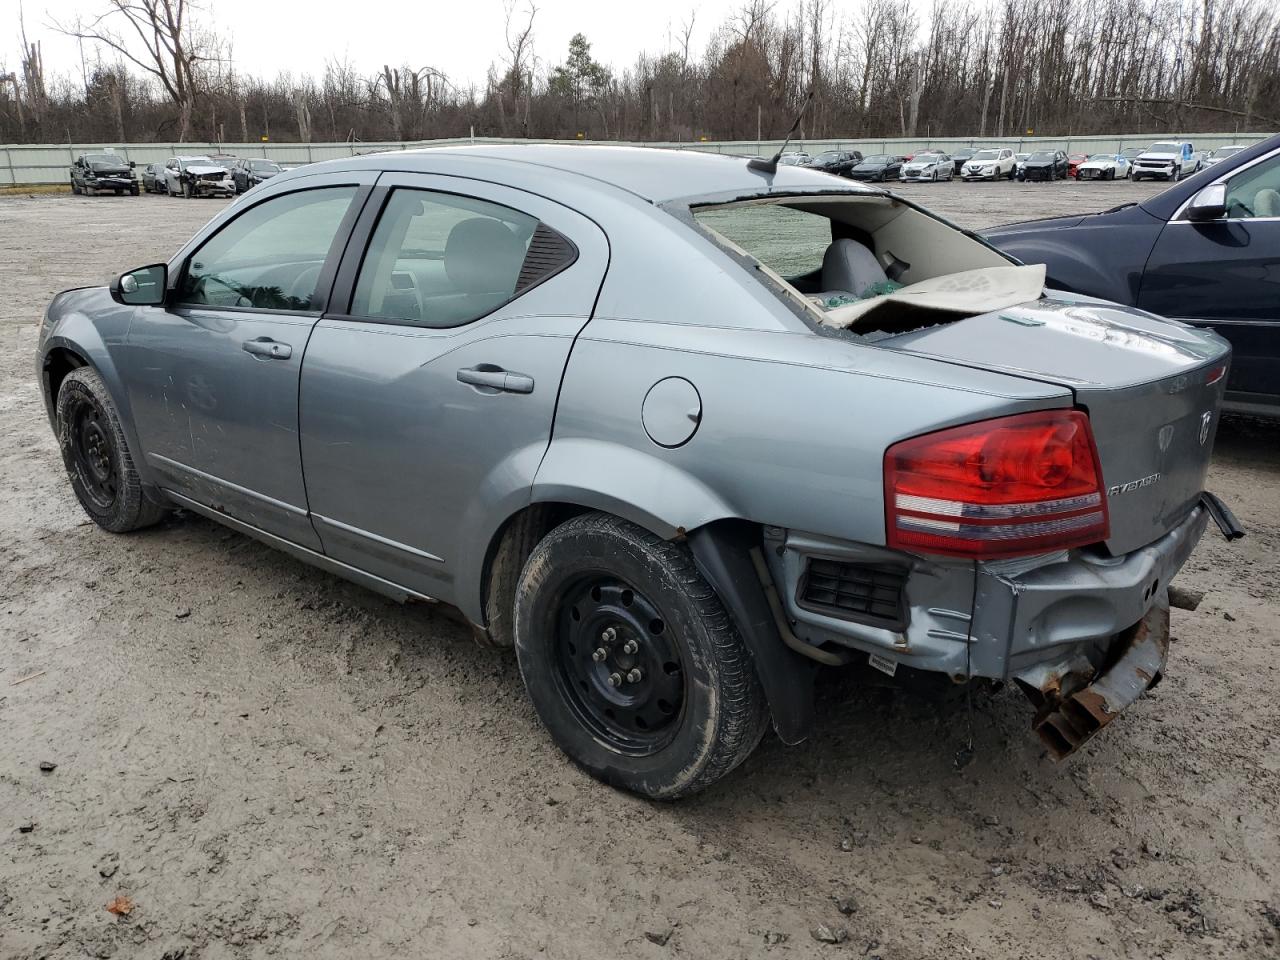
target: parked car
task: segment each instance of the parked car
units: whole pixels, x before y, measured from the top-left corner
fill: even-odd
[[[137,196],[140,191],[134,173],[134,163],[111,153],[85,153],[76,158],[70,169],[70,183],[73,194],[95,195],[100,192],[108,192],[120,195],[127,193]]]
[[[279,164],[269,159],[253,158],[243,158],[238,160],[232,165],[230,172],[237,193],[242,193],[283,171]]]
[[[166,192],[164,177],[164,164],[160,162],[154,162],[146,165],[140,178],[141,187],[144,192],[153,193],[161,193]]]
[[[780,157],[778,162],[783,165],[794,166],[804,166],[810,163],[813,158],[808,153],[800,151],[794,151],[785,153]]]
[[[996,228],[985,233],[989,240],[1026,263],[1047,263],[1049,284],[1063,290],[1100,297],[1212,329],[1232,343],[1234,354],[1225,398],[1228,411],[1280,418],[1280,299],[1276,295],[1274,278],[1280,274],[1280,136],[1237,152],[1187,180],[1137,204],[1130,204],[1093,216],[1056,218]]]
[[[1087,162],[1088,157],[1085,153],[1068,153],[1068,176],[1074,179],[1078,179],[1078,169],[1081,164]]]
[[[1131,167],[1130,161],[1121,154],[1106,154],[1100,153],[1089,156],[1087,160],[1076,167],[1076,179],[1083,180],[1111,180],[1127,178]]]
[[[1231,145],[1217,148],[1209,152],[1204,161],[1204,166],[1213,166],[1234,155],[1247,148],[1242,145]]]
[[[228,197],[235,195],[235,187],[227,168],[205,156],[181,156],[168,159],[164,168],[165,189],[168,195],[190,198],[205,196]]]
[[[954,165],[951,157],[945,153],[926,151],[916,154],[901,166],[900,178],[905,181],[925,181],[952,180],[954,175]]]
[[[899,179],[905,159],[902,155],[873,155],[865,158],[851,169],[850,178],[857,180],[871,182],[882,182]]]
[[[977,151],[973,148],[969,147],[959,147],[950,151],[954,167],[954,173],[959,174],[963,167],[963,165],[971,159]]]
[[[1031,153],[1025,161],[1021,163],[1017,176],[1021,181],[1052,181],[1066,178],[1068,174],[1068,161],[1065,152],[1058,150],[1045,150]]]
[[[1003,178],[1013,179],[1016,171],[1016,162],[1013,151],[1007,148],[988,148],[977,151],[961,168],[961,180],[995,180]]]
[[[1230,525],[1204,487],[1229,349],[1222,339],[1123,307],[1042,292],[1042,276],[901,197],[806,170],[675,151],[552,145],[409,151],[337,160],[276,176],[223,209],[170,259],[53,297],[40,328],[35,366],[72,489],[90,518],[112,533],[142,528],[180,506],[397,599],[454,603],[484,641],[512,647],[539,719],[565,753],[597,778],[651,797],[676,797],[709,786],[747,758],[771,722],[785,743],[801,741],[813,722],[814,663],[932,674],[944,683],[999,679],[1029,691],[1037,729],[1055,757],[1067,756],[1162,676],[1169,646],[1166,589],[1214,514]],[[814,302],[890,290],[929,283],[954,293],[902,312],[889,293],[827,311]],[[991,277],[1031,299],[993,311],[979,309]],[[820,225],[780,244],[777,231],[809,216]]]
[[[860,151],[826,151],[814,157],[806,164],[809,168],[839,176],[847,176],[854,166],[864,158]]]
[[[1172,181],[1182,179],[1185,173],[1190,175],[1193,165],[1193,147],[1190,142],[1180,141],[1161,141],[1154,144],[1140,155],[1133,165],[1131,178],[1136,181],[1147,178],[1155,178]]]

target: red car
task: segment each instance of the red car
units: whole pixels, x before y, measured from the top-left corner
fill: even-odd
[[[1079,153],[1072,153],[1067,156],[1068,162],[1068,177],[1075,179],[1079,179],[1078,174],[1078,166],[1089,158],[1087,154]]]

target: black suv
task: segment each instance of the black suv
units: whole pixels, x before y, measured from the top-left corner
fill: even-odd
[[[1274,418],[1280,417],[1280,302],[1275,278],[1280,277],[1280,135],[1241,151],[1150,198],[1093,215],[1056,218],[1013,224],[986,231],[984,236],[997,247],[1027,263],[1046,263],[1050,287],[1107,299],[1211,328],[1231,342],[1233,351],[1224,410]]]
[[[134,162],[125,160],[113,154],[105,153],[89,153],[80,155],[70,167],[70,182],[73,193],[92,196],[99,192],[112,192],[119,196],[127,192],[134,196],[139,195],[139,185],[134,173]]]

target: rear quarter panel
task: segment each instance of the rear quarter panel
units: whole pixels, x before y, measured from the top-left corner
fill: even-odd
[[[533,500],[566,500],[617,513],[669,538],[717,519],[734,517],[873,544],[885,543],[882,461],[885,448],[897,440],[953,424],[1070,403],[1070,392],[1063,388],[907,356],[818,335],[689,326],[641,320],[599,319],[590,322],[574,347],[562,388],[553,441],[535,479]],[[701,418],[693,437],[680,447],[665,448],[651,440],[642,421],[642,407],[650,387],[665,377],[683,377],[695,385],[701,400]]]

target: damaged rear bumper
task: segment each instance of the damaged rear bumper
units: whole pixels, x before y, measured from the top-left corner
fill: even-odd
[[[1161,678],[1168,652],[1168,588],[1213,518],[1226,537],[1240,535],[1224,505],[1207,493],[1174,528],[1148,545],[1119,557],[1092,550],[1071,550],[1043,556],[982,563],[927,558],[775,528],[765,528],[763,551],[799,650],[810,644],[825,662],[866,660],[871,666],[893,675],[899,667],[946,674],[958,683],[983,678],[1017,683],[1037,707],[1033,727],[1057,759],[1070,755]]]
[[[1108,652],[1109,665],[1095,672],[1087,658],[1078,658],[1061,664],[1040,665],[1013,678],[1037,708],[1032,726],[1054,758],[1060,760],[1072,754],[1148,690],[1157,685],[1163,676],[1169,650],[1169,608],[1167,590],[1163,590],[1143,619],[1118,636]]]

